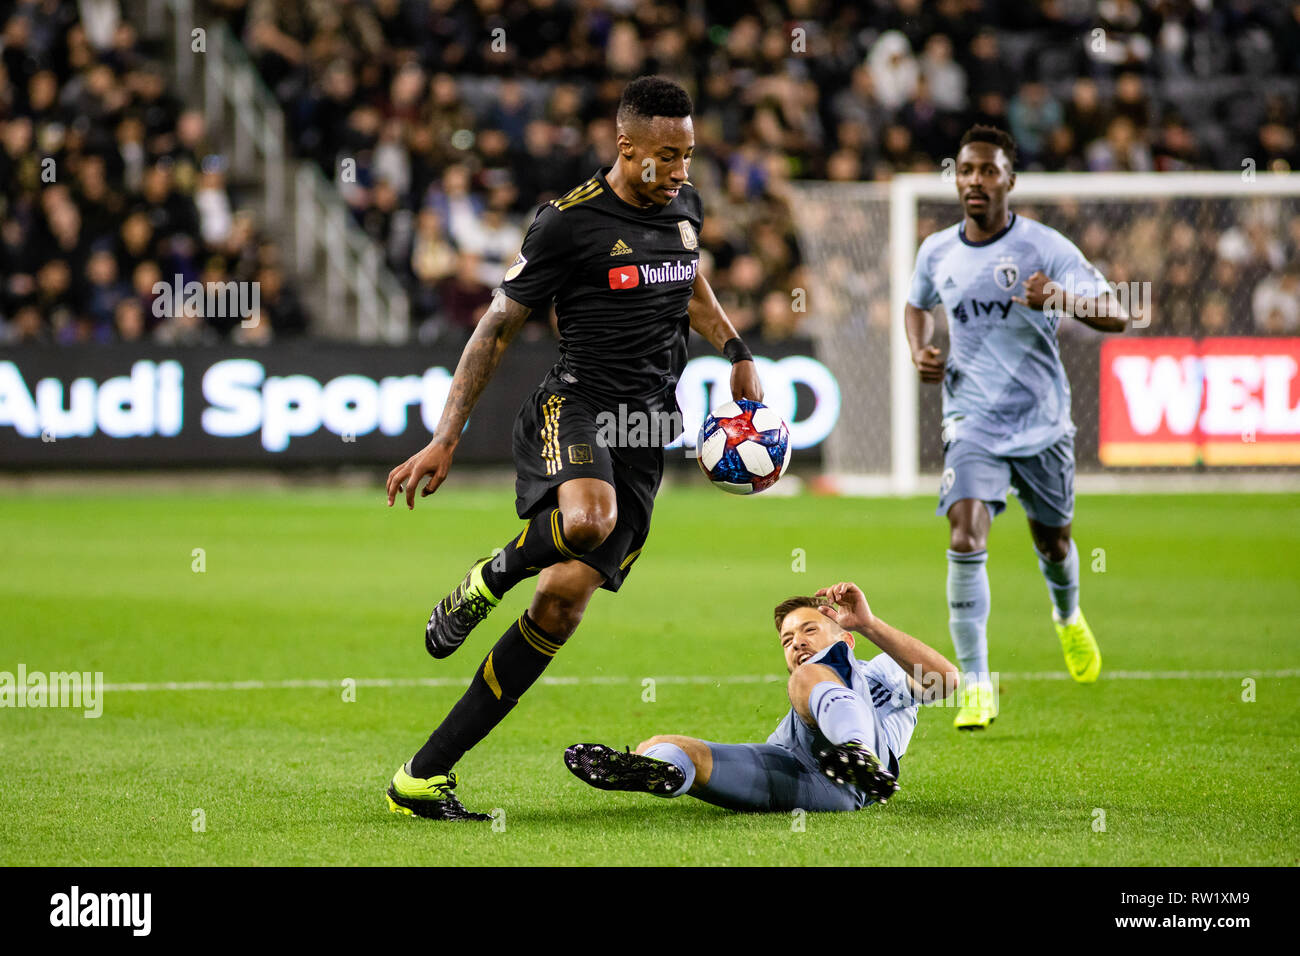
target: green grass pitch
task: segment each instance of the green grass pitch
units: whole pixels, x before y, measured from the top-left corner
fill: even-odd
[[[432,603],[459,579],[469,561],[518,532],[509,488],[460,490],[452,483],[411,513],[383,507],[382,490],[6,493],[0,496],[0,671],[103,671],[106,683],[322,680],[328,685],[269,689],[107,691],[99,720],[68,709],[0,709],[0,864],[439,864],[868,864],[1297,865],[1300,567],[1295,548],[1300,496],[1267,495],[1081,497],[1074,525],[1083,558],[1082,602],[1104,652],[1104,679],[1090,687],[1044,676],[1064,669],[1022,513],[1015,503],[995,525],[990,545],[992,666],[1003,672],[1000,719],[984,734],[958,735],[947,708],[923,708],[893,802],[853,814],[732,814],[695,801],[592,791],[567,773],[561,750],[580,740],[626,745],[663,731],[733,742],[764,740],[787,709],[770,609],[781,598],[845,578],[861,583],[878,614],[951,655],[944,599],[946,524],[933,516],[933,499],[861,500],[810,497],[734,499],[688,480],[661,493],[650,542],[621,594],[598,593],[581,628],[516,711],[459,766],[467,807],[503,811],[497,826],[429,823],[387,813],[382,791],[394,768],[418,747],[461,692],[457,686],[367,686],[366,678],[467,678],[532,590],[521,586],[452,659],[436,663],[424,653],[421,630]],[[359,680],[355,702],[344,701],[343,679]],[[1251,702],[1242,677],[1258,673]],[[658,680],[647,702],[644,678]]]

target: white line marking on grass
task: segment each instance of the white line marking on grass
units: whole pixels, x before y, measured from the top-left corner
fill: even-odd
[[[1214,679],[1241,679],[1249,677],[1263,679],[1300,678],[1300,667],[1291,669],[1230,671],[1226,670],[1127,671],[1123,670],[1104,672],[1100,675],[1100,680],[1191,680]],[[1004,680],[1073,680],[1066,671],[1047,671],[1043,672],[1002,672],[999,677]]]
[[[338,689],[342,679],[322,679],[105,683],[104,691],[127,692],[276,690],[293,689]],[[1300,668],[1270,670],[1244,670],[1112,671],[1101,674],[1101,680],[1209,680],[1253,678],[1262,679],[1300,678]],[[692,685],[754,684],[785,682],[787,678],[781,675],[671,675],[654,678],[658,683]],[[357,687],[396,688],[425,687],[468,687],[469,678],[443,678],[361,678],[354,680]],[[587,686],[640,684],[640,677],[598,676],[579,677],[542,677],[538,683],[557,686]],[[1072,680],[1066,671],[1043,671],[1039,672],[1001,672],[999,676],[1002,681],[1041,681]]]

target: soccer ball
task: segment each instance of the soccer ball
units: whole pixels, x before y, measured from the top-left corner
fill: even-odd
[[[762,403],[747,398],[722,405],[706,418],[699,433],[697,447],[699,465],[714,486],[732,494],[749,495],[768,489],[783,475],[790,462],[791,450],[788,429],[781,417]]]

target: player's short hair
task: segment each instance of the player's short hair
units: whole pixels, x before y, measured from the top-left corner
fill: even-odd
[[[962,136],[959,145],[959,149],[970,143],[976,142],[989,143],[1002,149],[1006,155],[1013,169],[1016,162],[1016,146],[1013,137],[1005,130],[989,125],[976,124],[969,128]]]
[[[774,610],[774,624],[779,634],[785,618],[793,611],[802,608],[811,608],[816,609],[828,603],[824,599],[808,596],[793,596],[781,602]]]
[[[616,118],[620,126],[639,118],[648,119],[658,116],[677,118],[691,116],[694,104],[686,90],[672,80],[656,75],[645,75],[630,81],[624,89],[619,104]]]

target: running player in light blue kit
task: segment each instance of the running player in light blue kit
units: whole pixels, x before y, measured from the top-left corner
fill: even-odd
[[[1008,486],[1014,486],[1024,508],[1053,606],[1053,619],[1071,677],[1080,682],[1095,682],[1102,668],[1100,650],[1078,606],[1079,556],[1071,535],[1074,492],[1074,456],[1069,384],[1060,359],[1056,334],[1062,317],[1074,317],[1103,332],[1124,332],[1129,316],[1101,275],[1069,240],[1051,228],[1009,212],[1008,197],[1015,184],[1013,139],[995,127],[974,126],[964,134],[956,161],[957,192],[965,214],[962,222],[927,237],[919,249],[904,319],[911,348],[922,383],[943,384],[944,463],[937,514],[947,515],[950,525],[947,591],[951,634],[964,680],[955,726],[960,729],[986,728],[999,713],[990,678],[986,634],[990,606],[986,543],[992,519],[1005,509]],[[930,311],[942,303],[948,318],[951,351],[945,364],[932,342],[933,322]]]
[[[948,696],[958,685],[958,669],[941,654],[875,616],[857,585],[845,582],[817,591],[816,597],[791,597],[775,608],[774,618],[790,677],[786,687],[792,708],[764,744],[720,744],[681,735],[654,736],[640,744],[635,753],[623,753],[600,744],[575,744],[565,751],[565,764],[579,779],[599,789],[644,792],[669,797],[687,794],[720,807],[749,811],[847,811],[886,801],[896,789],[900,763],[916,724],[919,703]],[[855,658],[855,632],[883,652],[866,661]]]

